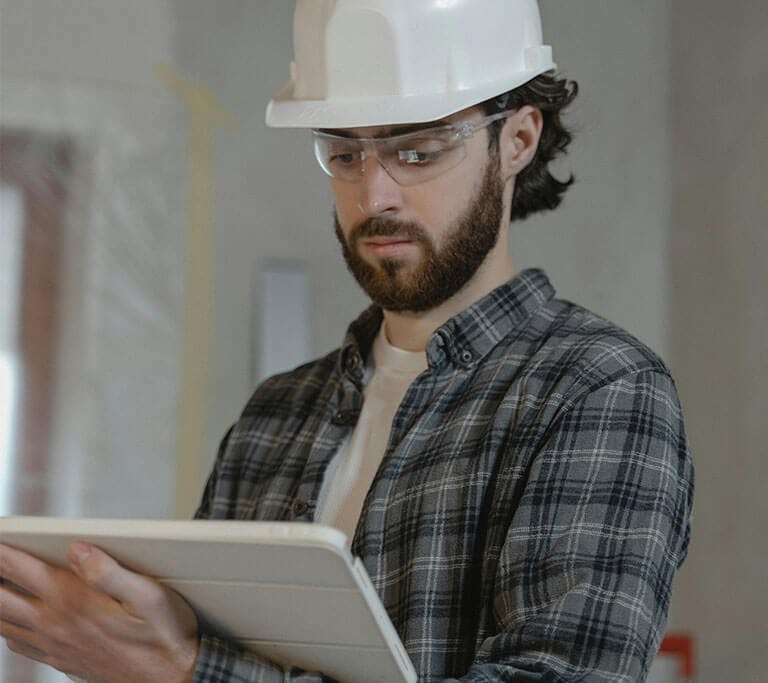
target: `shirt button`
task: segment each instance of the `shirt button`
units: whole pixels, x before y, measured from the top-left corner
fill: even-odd
[[[292,504],[291,508],[293,513],[295,517],[299,517],[304,515],[308,511],[309,507],[308,503],[301,499],[295,499]]]
[[[346,425],[350,424],[354,421],[355,417],[355,413],[351,411],[344,411],[342,410],[335,413],[332,419],[332,423],[336,425]]]
[[[467,363],[471,362],[473,359],[473,355],[470,351],[466,350],[463,350],[460,355],[462,362]]]

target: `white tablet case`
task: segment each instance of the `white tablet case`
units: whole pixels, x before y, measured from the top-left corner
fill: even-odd
[[[343,683],[365,681],[371,683],[408,683],[416,681],[416,673],[358,557],[353,559],[342,532],[316,524],[224,521],[166,521],[74,519],[31,517],[0,517],[0,538],[3,543],[25,550],[50,563],[65,566],[67,543],[80,539],[97,545],[130,569],[152,576],[181,593],[207,621],[263,656],[280,664],[323,673]]]

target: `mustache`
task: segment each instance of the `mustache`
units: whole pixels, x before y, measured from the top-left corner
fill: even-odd
[[[378,237],[403,237],[410,241],[421,242],[428,242],[429,238],[425,231],[417,224],[412,222],[402,222],[386,217],[372,217],[355,227],[350,234],[350,243],[356,243],[362,239]]]

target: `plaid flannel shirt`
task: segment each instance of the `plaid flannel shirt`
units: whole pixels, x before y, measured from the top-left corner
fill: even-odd
[[[396,414],[383,460],[367,496],[351,549],[363,562],[422,681],[643,681],[663,635],[673,579],[687,552],[693,489],[693,470],[673,379],[657,356],[629,334],[583,308],[557,298],[544,272],[528,269],[435,330],[427,346],[428,369],[411,384]],[[325,357],[262,383],[224,440],[198,511],[198,518],[311,521],[327,464],[354,426],[361,407],[363,363],[381,322],[381,311],[372,306],[351,325],[342,347]],[[322,675],[281,669],[212,634],[203,636],[194,681],[318,681]]]

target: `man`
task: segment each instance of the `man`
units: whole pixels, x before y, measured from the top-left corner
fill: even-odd
[[[422,681],[641,681],[662,638],[673,576],[686,555],[692,494],[692,469],[674,385],[665,366],[649,349],[616,326],[573,304],[558,300],[542,271],[516,272],[507,248],[509,220],[557,207],[569,184],[550,176],[548,164],[571,140],[559,116],[576,94],[576,85],[555,76],[549,48],[541,44],[539,12],[533,0],[477,0],[471,2],[305,1],[297,3],[295,62],[290,85],[269,105],[269,124],[313,128],[315,155],[330,179],[335,201],[335,230],[348,266],[375,304],[351,325],[340,350],[262,384],[225,438],[197,515],[201,518],[320,521],[347,531],[353,552],[363,561]],[[75,543],[70,551],[73,573],[53,569],[14,550],[2,551],[0,571],[33,595],[2,589],[2,633],[17,651],[93,681],[320,681],[321,674],[283,670],[254,653],[245,652],[198,623],[184,602],[150,580],[122,569],[97,549]],[[483,38],[468,49],[466,36]]]

